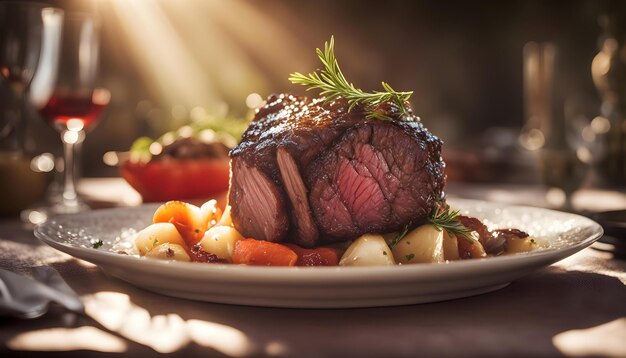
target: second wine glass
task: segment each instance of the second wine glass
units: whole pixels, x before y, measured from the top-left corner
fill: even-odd
[[[56,71],[51,66],[49,76],[36,87],[31,89],[31,97],[41,116],[60,133],[63,144],[64,170],[62,191],[60,196],[54,200],[48,214],[58,214],[73,213],[90,209],[81,199],[76,192],[77,168],[77,159],[80,159],[80,151],[86,132],[99,118],[110,99],[110,93],[105,89],[96,87],[99,62],[99,23],[93,15],[85,13],[67,13],[64,20],[60,51]]]
[[[25,120],[23,116],[23,105],[25,95],[38,66],[40,57],[46,57],[42,52],[54,52],[58,45],[58,38],[61,31],[63,11],[46,5],[21,1],[0,2],[0,140],[2,149],[19,154],[25,149]]]

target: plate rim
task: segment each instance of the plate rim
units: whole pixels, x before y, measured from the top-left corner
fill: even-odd
[[[75,216],[68,215],[51,218],[48,222],[35,226],[34,235],[46,244],[75,258],[91,262],[102,268],[100,261],[107,260],[107,266],[116,262],[137,267],[142,267],[146,270],[157,269],[163,272],[168,272],[167,268],[177,267],[177,273],[188,272],[195,274],[205,274],[218,273],[225,276],[254,280],[272,278],[272,282],[280,282],[321,279],[328,283],[335,282],[348,282],[358,278],[368,277],[374,279],[393,277],[395,281],[400,281],[408,277],[426,275],[435,272],[458,275],[464,271],[487,270],[506,264],[513,266],[529,264],[529,261],[542,262],[541,268],[547,266],[586,248],[603,236],[604,232],[602,226],[595,221],[582,215],[544,208],[522,205],[516,205],[471,199],[451,198],[451,202],[462,202],[466,205],[479,204],[496,205],[503,208],[513,208],[527,210],[536,210],[556,213],[587,221],[592,231],[583,239],[563,248],[548,248],[544,250],[478,259],[451,261],[441,264],[423,263],[407,265],[379,266],[343,266],[321,267],[276,267],[223,264],[202,265],[197,263],[154,260],[72,245],[68,243],[57,241],[50,237],[44,232],[44,228],[59,220]],[[95,215],[117,211],[133,211],[146,210],[159,204],[148,204],[135,207],[100,209],[77,215]]]

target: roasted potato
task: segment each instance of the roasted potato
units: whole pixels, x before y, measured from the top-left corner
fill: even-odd
[[[361,266],[394,265],[396,264],[391,250],[382,236],[375,234],[365,234],[354,241],[347,249],[340,260],[338,265],[345,266]]]

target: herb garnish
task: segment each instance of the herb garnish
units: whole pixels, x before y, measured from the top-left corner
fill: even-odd
[[[475,240],[471,236],[472,230],[464,226],[458,219],[459,210],[452,210],[448,204],[438,203],[436,207],[427,220],[438,231],[446,230],[447,233],[466,240],[471,244],[474,244]],[[411,221],[389,242],[388,246],[392,248],[398,244],[407,234],[412,225]],[[411,243],[407,241],[407,245]]]
[[[400,232],[398,232],[398,233],[388,245],[390,249],[391,248],[392,248],[398,244],[400,240],[402,240],[407,234],[409,230],[409,227],[413,224],[409,223],[403,228],[404,229]]]
[[[428,219],[429,222],[439,231],[446,230],[447,233],[464,239],[473,245],[474,239],[469,235],[473,230],[466,227],[458,220],[459,210],[452,210],[448,204],[439,204],[433,211]]]
[[[351,83],[347,81],[342,72],[335,57],[334,50],[334,36],[331,36],[330,43],[325,41],[324,51],[318,48],[316,50],[317,55],[324,66],[323,68],[305,75],[298,72],[290,74],[289,80],[293,83],[308,86],[307,90],[316,89],[321,89],[321,95],[326,96],[326,103],[340,97],[345,98],[348,102],[349,106],[348,110],[352,110],[356,105],[362,105],[368,111],[366,118],[386,119],[390,118],[376,111],[381,104],[388,102],[392,104],[398,111],[401,116],[408,113],[405,103],[409,99],[413,92],[397,92],[386,82],[381,83],[384,91],[375,91],[371,93],[367,93],[357,88]]]
[[[95,249],[97,249],[103,246],[103,242],[102,240],[98,240],[98,241],[92,243],[92,247]]]
[[[410,254],[405,255],[405,258],[408,260],[406,261],[411,261],[415,256],[416,255],[412,253]]]

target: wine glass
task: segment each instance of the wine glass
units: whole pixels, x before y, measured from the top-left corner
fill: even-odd
[[[41,82],[34,83],[31,87],[31,100],[44,120],[59,132],[63,146],[64,169],[62,193],[47,209],[47,215],[74,213],[90,209],[79,196],[76,191],[77,169],[77,160],[80,156],[81,145],[85,138],[86,130],[90,129],[99,118],[110,99],[110,91],[97,87],[99,40],[99,22],[93,15],[86,13],[71,13],[65,15],[57,66],[50,66],[50,76],[44,76]]]
[[[24,2],[2,2],[0,6],[0,79],[7,88],[10,95],[2,100],[8,105],[0,119],[0,139],[6,139],[8,149],[20,153],[24,142],[24,132],[25,122],[22,118],[22,110],[24,102],[25,92],[30,85],[39,63],[40,55],[43,51],[54,52],[58,45],[58,40],[61,30],[63,11],[44,4],[40,4]]]
[[[547,197],[548,201],[558,205],[561,209],[569,211],[574,211],[572,200],[572,195],[581,185],[588,171],[588,165],[579,158],[576,151],[569,148],[541,148],[538,153],[539,165],[539,170],[544,184],[550,188]]]

